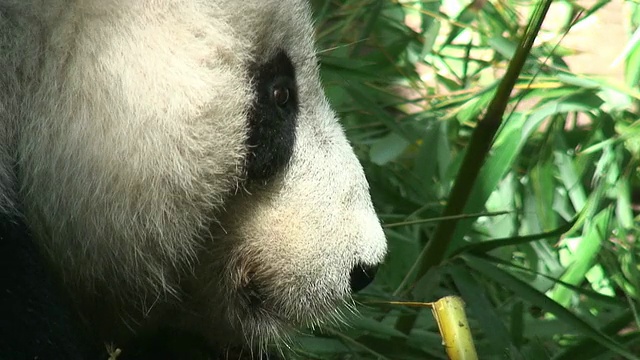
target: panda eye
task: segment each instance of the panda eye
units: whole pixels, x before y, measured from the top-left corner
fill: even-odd
[[[290,93],[288,88],[284,86],[280,85],[276,85],[273,90],[272,95],[275,102],[277,106],[281,107],[285,107],[286,106],[288,101],[289,101]]]
[[[248,180],[265,182],[283,169],[288,163],[293,152],[298,109],[298,96],[294,66],[290,58],[284,51],[280,51],[272,58],[265,63],[255,65],[250,68],[254,94],[254,98],[248,116],[249,133],[247,142],[248,154],[246,171]]]

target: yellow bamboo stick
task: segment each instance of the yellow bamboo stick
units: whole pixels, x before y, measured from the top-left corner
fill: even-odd
[[[478,359],[470,329],[464,308],[464,302],[459,296],[448,296],[438,300],[432,304],[432,312],[438,325],[448,357],[452,360],[476,360]]]
[[[390,302],[391,304],[415,307],[431,307],[433,315],[438,325],[439,330],[442,337],[446,352],[450,360],[477,360],[478,358],[468,322],[464,308],[464,302],[459,296],[446,296],[435,302],[426,303],[420,302]]]

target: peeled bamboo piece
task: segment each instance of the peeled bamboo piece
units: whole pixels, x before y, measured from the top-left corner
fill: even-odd
[[[447,296],[431,304],[433,314],[438,325],[448,357],[452,360],[476,360],[478,359],[470,329],[464,308],[464,302],[459,296]]]

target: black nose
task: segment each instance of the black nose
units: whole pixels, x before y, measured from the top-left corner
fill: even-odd
[[[373,266],[359,263],[351,270],[350,277],[350,284],[352,292],[357,292],[363,289],[372,282],[374,278],[377,271],[378,265]]]

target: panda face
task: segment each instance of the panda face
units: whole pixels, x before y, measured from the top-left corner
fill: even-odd
[[[111,1],[82,6],[74,2],[59,7],[61,14],[47,13],[34,28],[46,34],[36,53],[22,60],[39,69],[27,84],[18,147],[22,202],[29,225],[77,297],[85,317],[100,322],[132,317],[139,322],[154,317],[153,324],[178,326],[201,334],[212,344],[260,345],[282,336],[285,330],[302,325],[313,326],[338,316],[340,306],[347,303],[351,292],[365,286],[387,251],[384,235],[374,211],[363,171],[324,95],[320,82],[309,11],[304,0],[277,0],[157,1],[152,8],[141,1]],[[96,316],[88,302],[105,304],[118,315]]]
[[[361,168],[332,111],[324,99],[317,94],[310,98],[308,93],[297,94],[293,78],[286,79],[291,104],[288,109],[279,109],[276,92],[283,91],[273,86],[264,95],[259,81],[256,90],[260,109],[268,107],[272,110],[260,131],[249,157],[260,166],[248,163],[249,176],[245,185],[246,190],[229,199],[220,220],[224,229],[202,262],[197,274],[226,274],[220,278],[210,279],[194,287],[202,291],[198,296],[201,301],[209,300],[225,306],[200,319],[226,319],[231,331],[256,341],[277,338],[283,330],[294,325],[315,325],[338,316],[339,307],[349,296],[352,290],[357,290],[367,284],[384,255],[386,248],[382,231],[371,204],[366,181]],[[273,59],[290,63],[285,54],[279,52]],[[277,129],[289,129],[293,124],[295,132],[279,131],[273,132],[271,126]],[[227,254],[223,260],[219,254]],[[219,320],[215,326],[221,328]]]
[[[216,329],[203,323],[215,319],[226,319],[226,326],[221,326],[221,321],[214,322],[217,329],[258,343],[279,337],[284,329],[301,325],[313,326],[336,317],[352,291],[363,287],[373,275],[374,269],[382,260],[386,251],[384,235],[372,206],[364,173],[321,89],[307,10],[300,2],[288,2],[284,6],[275,1],[260,11],[269,10],[253,24],[247,26],[252,42],[255,65],[249,67],[254,99],[249,111],[248,176],[240,192],[228,200],[220,219],[223,229],[201,261],[197,274],[226,274],[221,277],[208,278],[194,286],[199,303],[206,303],[207,299],[224,306],[209,307],[213,312],[207,315],[198,314],[195,321],[209,333],[216,333]],[[255,29],[261,29],[257,37]]]

